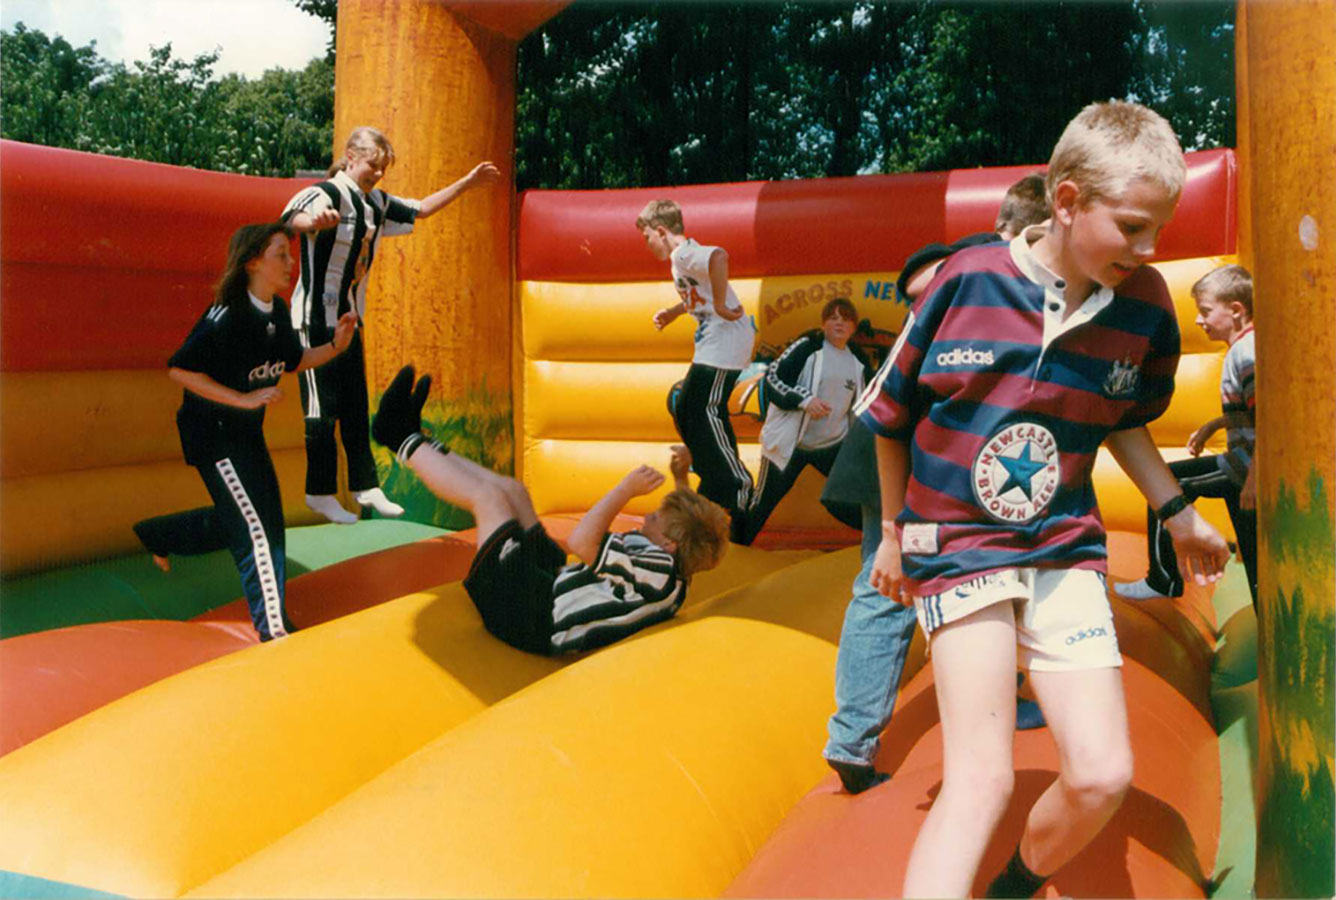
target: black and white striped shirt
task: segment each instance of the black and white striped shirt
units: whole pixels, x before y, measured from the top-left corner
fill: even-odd
[[[553,630],[551,645],[553,653],[582,651],[610,644],[646,627],[671,618],[681,606],[685,598],[687,582],[677,572],[674,556],[638,532],[606,535],[594,565],[578,564],[569,565],[559,572],[553,586]]]
[[[329,340],[338,317],[353,308],[361,318],[365,313],[365,277],[359,277],[357,260],[364,261],[363,275],[373,262],[380,237],[411,233],[420,208],[420,201],[400,198],[376,188],[366,195],[346,172],[339,171],[331,178],[304,189],[290,200],[281,216],[285,222],[298,211],[311,215],[333,208],[339,210],[340,222],[335,228],[301,234],[301,277],[292,295],[291,311],[294,325],[306,346],[315,346]]]

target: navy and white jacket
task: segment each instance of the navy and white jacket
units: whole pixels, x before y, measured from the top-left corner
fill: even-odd
[[[810,421],[804,409],[806,402],[815,396],[821,383],[824,337],[820,330],[812,330],[795,339],[767,369],[765,377],[769,406],[760,437],[762,455],[780,469],[786,468]],[[869,362],[861,350],[851,343],[847,347],[861,365],[854,397],[860,396],[872,374]],[[845,414],[853,418],[852,406]]]

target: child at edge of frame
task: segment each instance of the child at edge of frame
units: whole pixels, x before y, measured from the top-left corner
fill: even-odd
[[[1168,466],[1187,496],[1224,499],[1235,533],[1239,557],[1244,566],[1255,611],[1257,606],[1257,535],[1255,445],[1255,349],[1252,276],[1245,267],[1235,264],[1214,269],[1196,282],[1191,289],[1198,311],[1196,323],[1211,340],[1229,344],[1220,376],[1222,414],[1204,423],[1190,435],[1187,446],[1190,458],[1171,462]],[[1147,529],[1149,568],[1145,578],[1113,586],[1116,594],[1133,601],[1182,596],[1184,587],[1169,531],[1148,508]],[[1200,456],[1206,442],[1221,428],[1227,429],[1227,448],[1224,454]]]

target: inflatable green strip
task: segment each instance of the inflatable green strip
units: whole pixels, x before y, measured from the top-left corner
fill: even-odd
[[[236,599],[241,594],[238,573],[229,553],[220,551],[195,557],[173,557],[171,573],[161,573],[145,553],[59,569],[4,581],[0,606],[0,639],[86,623],[139,619],[187,620]],[[348,526],[330,524],[292,528],[287,530],[287,575],[289,579],[354,557],[448,533],[439,528],[408,521],[375,519]]]

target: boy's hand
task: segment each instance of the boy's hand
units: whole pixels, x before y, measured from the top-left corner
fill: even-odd
[[[1214,432],[1214,429],[1207,430],[1207,426],[1203,425],[1195,430],[1189,438],[1186,445],[1189,453],[1192,457],[1198,457],[1202,452],[1207,442]]]
[[[678,305],[671,307],[666,307],[659,310],[653,315],[653,323],[656,330],[661,330],[681,315],[684,311],[684,304],[679,303]]]
[[[425,375],[413,386],[415,371],[410,364],[400,370],[382,396],[378,410],[371,426],[371,432],[377,442],[398,453],[409,438],[421,434],[421,411],[426,401],[431,382],[431,375]]]
[[[870,580],[871,585],[883,595],[905,606],[913,606],[913,601],[903,576],[901,553],[898,538],[891,529],[885,529],[876,553]]]
[[[812,419],[817,420],[823,419],[829,415],[831,411],[831,407],[819,398],[812,398],[804,410]]]
[[[1179,569],[1185,583],[1192,581],[1201,586],[1217,581],[1223,574],[1224,567],[1230,555],[1228,544],[1214,527],[1190,506],[1163,522],[1170,534],[1177,557]]]
[[[627,474],[623,479],[620,486],[629,492],[631,497],[645,495],[651,493],[663,484],[666,479],[662,473],[647,465],[641,465]]]
[[[692,458],[688,449],[682,445],[673,445],[670,449],[671,456],[670,461],[670,472],[676,483],[681,484],[686,483],[692,462]]]

